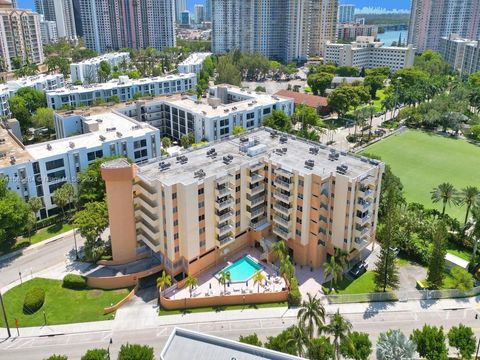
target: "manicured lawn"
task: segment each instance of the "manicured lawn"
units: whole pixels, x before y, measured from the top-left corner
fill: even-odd
[[[458,189],[471,185],[476,186],[480,177],[480,148],[460,139],[453,139],[418,131],[409,130],[401,134],[390,137],[366,148],[363,153],[374,154],[380,157],[385,163],[390,165],[395,175],[399,176],[403,184],[407,201],[420,203],[429,208],[435,208],[441,211],[441,203],[433,204],[430,199],[432,189],[442,182],[450,182]],[[447,213],[462,221],[465,213],[465,207],[447,206]]]
[[[216,312],[232,310],[253,309],[265,308],[280,307],[287,307],[289,303],[285,302],[276,302],[274,303],[269,303],[250,305],[245,305],[241,304],[239,305],[221,306],[215,307],[195,308],[186,310],[167,310],[161,309],[159,316],[173,315],[193,313],[212,312]]]
[[[459,257],[465,260],[470,261],[472,256],[472,252],[468,249],[459,246],[459,245],[452,243],[447,243],[447,252]]]
[[[335,290],[331,294],[358,294],[375,292],[374,275],[374,271],[368,271],[354,280],[352,280],[344,276],[343,280],[334,286]],[[328,282],[323,284],[324,293],[328,294],[330,289],[330,283]]]
[[[385,98],[385,94],[384,90],[378,90],[376,95],[376,99],[374,100],[373,105],[376,109],[377,112],[379,112],[383,110],[382,107],[382,102]]]
[[[104,307],[110,306],[116,303],[122,299],[129,293],[129,289],[109,290],[92,289],[80,290],[76,290],[66,289],[61,286],[63,281],[39,278],[35,278],[6,292],[3,296],[4,301],[10,326],[14,326],[17,318],[21,327],[44,325],[44,317],[43,312],[45,312],[47,320],[47,325],[106,320],[113,319],[113,314],[104,315],[103,312]],[[45,302],[42,308],[33,314],[29,315],[23,313],[23,304],[26,291],[37,287],[45,290]],[[0,326],[4,326],[3,316],[0,320]]]

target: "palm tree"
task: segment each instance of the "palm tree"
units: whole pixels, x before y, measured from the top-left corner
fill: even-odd
[[[260,290],[260,285],[262,284],[265,279],[265,275],[261,272],[263,271],[258,271],[253,275],[253,279],[254,285],[257,284],[257,290],[258,294]]]
[[[231,281],[231,275],[230,271],[225,271],[223,270],[218,273],[218,282],[224,286],[224,292],[226,292],[226,284]]]
[[[287,247],[285,240],[279,240],[273,244],[271,249],[276,258],[281,260],[285,258],[288,254]]]
[[[416,346],[414,342],[409,339],[399,330],[391,330],[380,334],[377,344],[376,356],[378,360],[409,360],[413,358],[416,350]]]
[[[330,291],[332,291],[333,287],[333,285],[337,283],[342,277],[343,273],[343,269],[341,265],[337,263],[334,256],[332,256],[329,261],[324,264],[324,274],[326,278],[331,276],[330,281]]]
[[[185,281],[185,286],[189,287],[190,297],[192,297],[192,293],[193,287],[197,285],[198,283],[198,279],[192,276],[188,275],[188,276]]]
[[[297,319],[299,322],[306,330],[310,340],[313,340],[314,328],[316,325],[317,333],[319,333],[324,324],[325,320],[325,309],[318,298],[314,296],[307,292],[308,300],[303,301],[300,309],[297,314]]]
[[[342,266],[342,269],[346,270],[348,263],[348,258],[349,254],[348,251],[338,248],[336,248],[335,255],[336,260],[338,263],[338,264]]]
[[[340,314],[338,308],[337,311],[331,318],[331,320],[328,325],[324,327],[324,331],[332,336],[333,336],[333,343],[335,350],[335,355],[336,353],[335,359],[340,360],[340,344],[343,342],[348,342],[350,333],[352,328],[352,324]]]
[[[162,296],[162,292],[165,288],[167,286],[171,286],[172,284],[171,276],[169,275],[164,271],[163,270],[161,276],[156,279],[156,283],[157,287],[158,288],[160,293],[160,297]],[[160,304],[159,306],[159,311],[160,309]]]
[[[302,357],[304,353],[304,347],[309,341],[309,340],[306,333],[304,328],[301,326],[294,326],[296,325],[292,326],[291,331],[289,334],[289,338],[287,341],[287,345],[294,344],[297,350],[297,355],[301,357]]]
[[[465,204],[467,206],[466,209],[466,213],[464,223],[465,224],[467,223],[469,214],[472,207],[476,207],[476,206],[480,205],[480,192],[478,188],[473,186],[467,186],[466,188],[462,189],[459,195],[458,200],[458,204],[461,206]]]
[[[293,265],[288,257],[286,257],[281,260],[279,271],[282,276],[285,275],[290,279],[291,278],[294,276],[295,269]]]
[[[369,121],[369,127],[368,140],[369,142],[371,138],[372,128],[373,118],[376,112],[376,110],[375,106],[372,105],[365,107],[365,111],[370,120]]]
[[[477,250],[478,246],[478,242],[480,238],[480,206],[476,206],[471,209],[473,221],[473,227],[471,230],[470,235],[472,239],[473,243],[472,262],[475,263]]]
[[[354,121],[354,136],[356,140],[357,128],[358,126],[363,123],[366,119],[366,114],[364,110],[364,108],[359,108],[354,110],[353,115],[355,120]]]
[[[449,183],[443,183],[434,188],[431,192],[431,199],[434,203],[441,202],[443,203],[442,216],[445,214],[446,204],[450,205],[453,201],[454,205],[457,201],[456,198],[457,192],[453,185]]]

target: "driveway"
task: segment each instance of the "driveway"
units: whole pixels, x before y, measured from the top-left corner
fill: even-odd
[[[415,290],[417,280],[424,280],[427,276],[427,270],[426,268],[415,263],[409,263],[411,264],[399,266],[398,271],[399,269],[399,277],[400,281],[399,288],[400,291],[405,290]]]

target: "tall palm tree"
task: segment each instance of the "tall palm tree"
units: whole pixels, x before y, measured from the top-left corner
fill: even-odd
[[[317,333],[320,333],[325,321],[325,309],[320,300],[316,296],[313,296],[309,293],[307,293],[308,299],[303,301],[300,309],[297,314],[297,319],[301,325],[305,328],[310,340],[314,339],[313,338],[314,332],[314,327],[318,328],[317,329]]]
[[[227,271],[223,270],[219,272],[218,277],[218,282],[224,286],[224,292],[226,292],[226,287],[227,283],[231,281],[231,275],[230,271]]]
[[[333,337],[333,343],[335,350],[335,359],[340,360],[340,346],[342,342],[348,342],[350,333],[352,328],[352,324],[340,314],[337,308],[337,312],[332,316],[329,324],[323,328],[325,332]]]
[[[354,136],[356,140],[357,128],[358,126],[366,121],[366,114],[364,110],[364,108],[357,108],[359,109],[355,109],[353,113],[354,119]]]
[[[342,266],[342,267],[344,271],[347,267],[348,263],[348,258],[349,254],[348,251],[338,248],[336,248],[335,253],[335,257],[338,264]]]
[[[334,256],[332,256],[329,261],[324,264],[324,273],[325,277],[330,277],[330,291],[332,291],[333,287],[337,282],[337,281],[341,280],[343,273],[343,269],[341,265],[337,263]]]
[[[438,187],[433,189],[431,192],[431,199],[433,203],[442,202],[443,206],[442,212],[442,216],[445,214],[446,206],[457,202],[457,191],[451,183],[441,183]]]
[[[282,276],[285,275],[289,278],[289,279],[293,277],[295,272],[295,269],[293,265],[288,257],[286,257],[282,259],[280,264],[279,271]]]
[[[287,247],[285,240],[279,240],[273,244],[271,249],[273,253],[276,258],[281,260],[285,258],[288,254]]]
[[[476,206],[480,205],[480,192],[478,188],[473,186],[466,186],[468,187],[462,189],[459,195],[458,200],[458,204],[461,206],[465,204],[466,206],[466,213],[464,223],[465,224],[467,223],[469,214],[472,207],[476,207]]]
[[[160,299],[162,295],[162,291],[168,286],[171,286],[172,284],[171,276],[169,275],[164,271],[163,270],[161,276],[156,279],[156,285],[159,290],[159,291]],[[159,312],[160,310],[160,306],[161,302],[159,300]]]
[[[308,337],[305,330],[302,326],[297,326],[293,325],[287,341],[287,345],[294,344],[297,350],[297,355],[301,357],[304,355],[304,347],[309,341]]]
[[[375,106],[371,105],[365,108],[365,111],[369,119],[369,127],[368,140],[369,142],[371,138],[372,130],[373,118],[376,112],[376,110]]]
[[[185,281],[185,286],[189,287],[190,297],[192,297],[192,293],[193,289],[198,283],[198,279],[192,276],[188,275],[188,276]]]
[[[257,284],[257,291],[259,294],[260,290],[260,287],[264,281],[265,280],[265,276],[262,271],[258,271],[253,275],[253,279],[254,285]]]
[[[376,356],[378,360],[409,360],[413,358],[416,350],[416,346],[414,342],[409,339],[399,330],[391,330],[380,334],[377,344]]]

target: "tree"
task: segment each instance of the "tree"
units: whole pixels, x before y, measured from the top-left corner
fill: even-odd
[[[59,355],[53,354],[55,355],[52,355],[45,359],[43,360],[68,360],[68,357],[65,355]]]
[[[337,281],[341,280],[341,279],[343,275],[343,269],[341,265],[337,263],[336,259],[335,261],[335,256],[331,256],[329,261],[327,261],[324,265],[324,274],[326,278],[330,277],[330,290],[331,292],[333,288]]]
[[[322,337],[312,339],[309,343],[307,347],[306,355],[308,359],[317,360],[330,360],[334,358],[335,354],[335,350],[333,346],[330,342],[328,338],[321,336]]]
[[[99,348],[97,349],[91,349],[86,352],[81,358],[81,360],[108,360],[109,358],[107,349]]]
[[[27,107],[25,99],[19,96],[14,96],[8,99],[9,106],[12,117],[18,120],[20,124],[22,131],[26,131],[30,125],[31,121],[31,113]]]
[[[262,347],[262,343],[259,339],[256,333],[255,333],[251,335],[242,336],[242,334],[239,338],[239,342],[252,345],[259,347]]]
[[[234,126],[232,133],[232,134],[236,136],[239,135],[240,135],[246,132],[246,129],[240,126]]]
[[[350,333],[349,337],[349,341],[341,343],[341,354],[346,358],[356,360],[368,360],[372,352],[372,344],[367,333],[357,332],[355,331]]]
[[[264,286],[262,285],[265,280],[265,276],[262,271],[257,271],[253,276],[253,281],[254,285],[257,284],[257,291],[259,294],[260,290],[260,286]]]
[[[474,280],[471,274],[466,270],[460,267],[456,266],[450,271],[451,279],[452,277],[451,282],[454,288],[464,292],[468,291],[472,289],[474,285]]]
[[[344,77],[355,77],[359,76],[359,68],[352,66],[340,66],[335,69],[335,73],[339,76]]]
[[[476,349],[477,340],[475,336],[471,327],[467,327],[461,324],[457,327],[453,326],[448,333],[449,346],[456,348],[459,354],[461,359],[466,360],[472,359],[472,356]]]
[[[181,145],[186,149],[195,143],[195,137],[193,133],[194,132],[191,132],[187,134],[182,136],[180,140]]]
[[[411,336],[411,340],[415,343],[417,347],[417,351],[420,356],[428,360],[448,360],[448,349],[447,349],[445,336],[443,331],[443,327],[438,328],[434,326],[424,325],[422,329],[418,329],[414,330]]]
[[[219,58],[217,66],[217,77],[215,81],[216,84],[229,84],[237,86],[241,86],[242,75],[239,69],[235,64],[230,61],[230,56],[223,56]]]
[[[280,110],[273,110],[271,115],[267,116],[263,121],[263,126],[269,127],[278,130],[285,132],[291,132],[292,127],[292,123],[290,118],[282,111]]]
[[[185,287],[186,285],[189,289],[190,297],[192,297],[192,293],[193,289],[198,283],[198,279],[192,276],[188,275],[185,281]]]
[[[38,197],[31,197],[28,201],[28,205],[30,209],[35,215],[36,216],[39,210],[44,207],[42,199]]]
[[[445,267],[445,257],[446,253],[445,244],[448,234],[447,229],[443,221],[439,221],[434,231],[433,236],[432,243],[433,241],[433,247],[429,262],[427,280],[430,288],[437,289],[441,288],[443,282]]]
[[[163,137],[161,140],[162,147],[165,149],[170,148],[172,144],[171,139],[167,137]]]
[[[117,360],[154,360],[154,349],[151,347],[146,345],[132,344],[127,343],[122,345],[119,352]]]
[[[296,326],[294,325],[289,335],[290,336],[288,340],[287,339],[287,343],[291,343],[294,344],[297,349],[297,355],[301,357],[303,356],[304,352],[304,347],[307,343],[308,345],[309,340],[304,328],[300,326]]]
[[[31,242],[31,236],[34,229],[36,228],[37,224],[37,220],[36,215],[32,212],[30,211],[28,215],[27,221],[25,224],[25,229],[26,229],[28,234],[29,242]]]
[[[222,285],[224,286],[224,293],[226,293],[226,287],[227,283],[231,282],[231,275],[230,271],[227,271],[223,270],[218,273],[218,282]]]
[[[324,96],[326,91],[330,86],[334,77],[334,75],[330,73],[324,72],[309,74],[307,78],[307,83],[310,87],[314,95],[319,95]]]
[[[30,87],[24,87],[17,90],[16,96],[22,97],[25,101],[26,106],[30,113],[34,113],[38,109],[47,107],[46,96],[44,91],[40,90]]]
[[[80,206],[90,202],[101,202],[105,200],[106,191],[105,184],[101,175],[101,165],[105,162],[109,161],[117,157],[106,157],[104,158],[98,159],[89,164],[88,167],[78,174],[78,183],[79,183],[77,196]]]
[[[409,339],[399,330],[387,330],[389,331],[380,334],[377,344],[376,352],[376,356],[378,360],[409,360],[413,359],[416,351],[416,346],[414,342]]]
[[[112,71],[110,63],[106,61],[101,61],[97,73],[99,81],[100,82],[106,82],[109,78],[111,74],[111,70]]]
[[[280,265],[279,272],[283,275],[287,276],[288,279],[292,279],[294,277],[295,273],[295,269],[289,258],[286,256],[284,256],[281,260]]]
[[[289,341],[292,337],[292,333],[294,330],[294,326],[290,326],[290,327],[286,329],[276,336],[271,336],[267,337],[267,341],[264,344],[265,348],[285,353],[292,355],[297,355],[298,350],[295,342]]]
[[[55,190],[52,195],[52,199],[54,204],[61,208],[64,219],[65,217],[65,207],[73,201],[74,191],[73,185],[69,183],[64,183],[61,187]]]
[[[464,223],[465,224],[467,223],[469,214],[472,207],[475,207],[480,205],[480,192],[478,188],[473,186],[468,186],[464,188],[461,191],[459,195],[457,204],[461,206],[466,204],[466,213]]]
[[[321,121],[319,116],[314,108],[303,105],[300,105],[295,108],[295,111],[292,117],[292,122],[295,123],[300,122],[302,125],[302,130],[306,131],[311,127],[316,127],[320,125]]]
[[[331,318],[330,323],[326,326],[324,328],[325,333],[331,335],[333,338],[333,345],[335,349],[335,359],[340,360],[340,347],[341,343],[349,342],[349,336],[352,328],[352,324],[340,314],[338,308],[337,311]]]
[[[315,296],[313,296],[309,293],[307,293],[308,299],[303,301],[300,309],[297,314],[297,318],[299,322],[306,330],[308,336],[311,341],[313,338],[315,327],[317,328],[317,333],[319,333],[324,324],[325,320],[325,309],[320,300]]]
[[[366,86],[369,90],[370,95],[372,99],[376,98],[377,91],[383,88],[384,86],[385,81],[388,77],[381,75],[367,75],[364,80],[364,86]]]
[[[161,276],[159,276],[156,280],[156,285],[158,290],[159,288],[159,294],[161,298],[162,294],[162,293],[165,288],[172,285],[172,281],[171,276],[166,273],[165,270],[163,270]]]
[[[47,128],[51,133],[54,129],[54,113],[53,109],[47,108],[38,108],[34,115],[31,118],[32,123],[34,127],[39,128]]]
[[[30,209],[20,196],[15,192],[8,190],[7,185],[7,178],[0,176],[0,246],[3,248],[9,248],[14,243],[16,236],[20,235],[24,228],[29,216]]]

